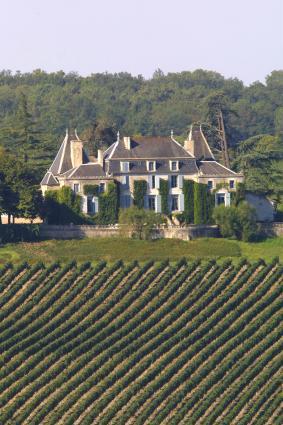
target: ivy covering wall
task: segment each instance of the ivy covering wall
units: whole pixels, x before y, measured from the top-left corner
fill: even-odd
[[[134,205],[138,207],[137,208],[141,209],[144,208],[144,199],[146,194],[147,188],[147,182],[144,180],[137,180],[135,181],[134,182],[134,193],[133,191]]]
[[[204,224],[209,224],[213,223],[212,214],[215,204],[215,195],[209,191],[206,184],[198,183],[191,180],[184,180],[183,186],[184,200],[184,211],[183,215],[185,223]]]
[[[194,181],[190,180],[184,180],[183,183],[184,203],[184,220],[186,224],[195,222],[194,221]]]
[[[44,208],[43,214],[45,218],[49,224],[68,224],[72,223],[77,224],[81,224],[84,222],[84,218],[81,213],[81,197],[73,192],[69,186],[63,186],[58,190],[54,190],[46,191],[45,195],[44,204],[43,208]]]
[[[85,196],[98,196],[99,192],[99,185],[93,184],[88,184],[83,186],[83,191]]]
[[[161,198],[161,213],[167,215],[169,214],[168,198],[169,194],[169,187],[168,180],[162,179],[160,179],[159,191]]]
[[[119,205],[119,201],[118,185],[114,183],[109,183],[106,192],[99,195],[99,211],[97,219],[97,224],[113,224],[117,223],[118,219]]]

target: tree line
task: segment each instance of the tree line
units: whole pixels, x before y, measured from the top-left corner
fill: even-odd
[[[1,143],[12,142],[15,135],[5,133],[4,129],[15,128],[15,120],[24,120],[25,109],[28,104],[28,112],[37,126],[37,136],[30,121],[30,142],[35,141],[40,133],[40,146],[46,141],[50,149],[57,149],[58,138],[63,136],[66,126],[76,126],[80,132],[88,131],[90,137],[99,137],[105,128],[109,139],[113,136],[111,129],[130,135],[168,135],[173,128],[177,135],[185,136],[189,123],[206,119],[210,95],[221,92],[226,103],[224,112],[228,138],[231,146],[237,145],[241,141],[258,134],[275,134],[283,131],[283,102],[281,93],[283,88],[283,71],[274,71],[266,77],[265,84],[257,81],[248,86],[244,86],[243,82],[236,78],[225,78],[219,73],[200,69],[193,72],[169,73],[165,75],[160,69],[149,79],[127,73],[107,74],[93,74],[87,77],[82,77],[75,73],[66,74],[62,71],[54,73],[47,73],[41,70],[36,70],[30,73],[12,73],[6,70],[0,72],[0,101]],[[26,96],[26,105],[22,96]]]

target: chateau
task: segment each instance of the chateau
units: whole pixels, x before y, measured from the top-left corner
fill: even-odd
[[[174,212],[182,212],[184,208],[183,180],[187,179],[206,184],[209,190],[215,190],[215,201],[217,205],[223,203],[230,206],[230,192],[235,190],[237,183],[243,181],[243,176],[225,167],[217,162],[199,125],[192,125],[188,136],[183,146],[174,139],[173,132],[167,137],[120,137],[118,133],[116,142],[111,145],[106,151],[98,150],[97,158],[91,162],[84,148],[84,142],[78,137],[77,132],[67,132],[63,142],[51,166],[40,183],[43,194],[48,190],[55,190],[63,186],[70,186],[74,192],[82,196],[82,211],[87,214],[96,214],[99,210],[99,197],[84,195],[84,185],[97,185],[100,192],[105,192],[109,183],[114,182],[119,183],[120,203],[120,208],[127,208],[133,204],[134,180],[145,180],[147,184],[147,190],[144,199],[144,207],[161,212],[161,197],[159,191],[160,178],[169,182],[169,211]]]

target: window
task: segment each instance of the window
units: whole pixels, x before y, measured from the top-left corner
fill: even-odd
[[[147,164],[147,170],[153,172],[151,171],[155,171],[156,167],[156,165],[155,161],[148,161]]]
[[[105,183],[100,183],[99,186],[99,191],[100,193],[104,193],[105,191]]]
[[[75,193],[78,193],[80,190],[80,185],[77,183],[76,182],[73,186],[73,189]]]
[[[154,190],[155,186],[155,176],[153,176],[155,175],[151,176],[151,188],[153,188]]]
[[[87,213],[90,214],[95,214],[95,202],[94,204],[93,199],[92,197],[88,197],[87,200]]]
[[[121,160],[120,165],[121,171],[127,173],[125,172],[129,172],[129,167],[130,169],[129,164],[129,162],[122,162]]]
[[[235,187],[235,183],[234,180],[230,180],[229,183],[229,188],[232,189]]]
[[[176,188],[177,186],[177,176],[173,175],[175,176],[171,176],[171,188]]]
[[[179,162],[177,161],[170,161],[171,169],[171,171],[178,171],[179,167]]]
[[[216,203],[217,205],[221,205],[225,204],[225,193],[218,193],[216,196]]]
[[[175,211],[178,210],[178,195],[172,195],[171,198],[171,211]]]
[[[155,211],[156,205],[156,197],[154,196],[150,196],[148,197],[148,201],[149,209],[150,209]]]
[[[212,189],[213,187],[213,181],[209,180],[207,183],[208,189]]]

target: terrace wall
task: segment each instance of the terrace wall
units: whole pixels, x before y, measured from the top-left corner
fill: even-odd
[[[46,238],[51,239],[80,239],[86,237],[90,238],[107,237],[120,237],[120,231],[118,226],[104,226],[82,225],[48,225],[44,224],[40,226],[40,237],[44,239]],[[163,228],[156,231],[154,238],[175,238],[184,240],[188,240],[203,237],[219,237],[219,231],[217,226],[201,225],[192,225],[185,227],[173,227]]]
[[[260,226],[261,231],[267,236],[273,237],[274,236],[279,236],[283,237],[283,222],[275,222],[271,223],[261,223]]]

